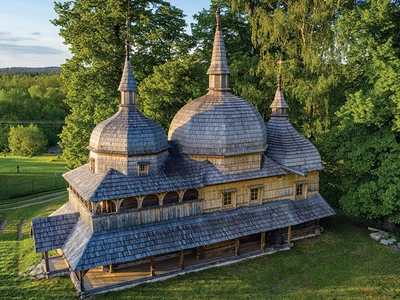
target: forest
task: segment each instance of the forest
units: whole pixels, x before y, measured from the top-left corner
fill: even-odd
[[[0,114],[1,118],[0,148],[4,151],[5,132],[10,125],[9,121],[66,120],[59,136],[64,158],[71,169],[87,162],[89,138],[92,130],[97,124],[115,113],[119,100],[118,86],[123,67],[125,50],[127,4],[129,9],[132,68],[139,87],[139,101],[142,112],[162,125],[167,130],[174,115],[185,103],[206,93],[208,82],[206,71],[210,61],[215,22],[215,9],[220,4],[222,12],[221,21],[231,74],[232,92],[253,103],[267,123],[276,87],[277,74],[282,73],[284,95],[290,107],[289,118],[298,131],[314,142],[321,153],[326,168],[321,175],[321,192],[330,203],[354,215],[400,224],[400,0],[327,0],[319,1],[305,0],[269,1],[239,0],[211,1],[210,9],[201,11],[194,16],[195,22],[191,26],[191,33],[187,32],[183,11],[162,0],[100,0],[96,1],[81,0],[72,2],[54,2],[58,17],[52,21],[70,48],[72,57],[63,64],[61,75],[2,75],[0,79]],[[50,144],[57,142],[56,124],[38,124],[43,130]]]

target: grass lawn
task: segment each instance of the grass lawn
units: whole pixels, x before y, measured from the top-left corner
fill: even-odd
[[[46,154],[44,155],[31,157],[15,156],[0,157],[0,199],[10,198],[23,195],[62,188],[66,187],[66,183],[61,174],[67,171],[65,162],[56,155],[52,154]],[[19,166],[19,173],[17,173],[17,166]]]
[[[272,299],[400,299],[400,254],[393,251],[392,246],[384,246],[371,239],[365,225],[345,216],[333,216],[322,221],[325,229],[321,237],[295,242],[295,247],[290,250],[245,261],[237,264],[179,276],[166,281],[141,285],[127,290],[95,296],[94,299]],[[45,279],[36,281],[23,277],[26,267],[37,263],[40,255],[33,253],[33,240],[29,235],[30,219],[45,216],[67,201],[66,197],[42,204],[14,210],[0,209],[0,222],[8,218],[8,223],[0,239],[0,299],[75,299],[76,292],[69,278]],[[22,224],[21,239],[18,241],[18,229]]]

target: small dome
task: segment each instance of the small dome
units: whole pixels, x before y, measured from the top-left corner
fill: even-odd
[[[323,169],[323,167],[320,155],[318,151],[313,144],[296,130],[287,118],[271,117],[271,118],[267,125],[268,141],[268,145],[267,156],[271,158],[278,163],[284,166],[296,169],[302,172],[306,172]]]
[[[158,153],[168,148],[168,143],[166,134],[161,125],[146,117],[138,110],[136,106],[128,106],[120,105],[119,111],[110,118],[97,125],[91,134],[89,150],[96,153],[121,154],[135,155],[142,154],[153,154]]]
[[[267,137],[265,124],[261,116],[254,106],[240,97],[236,96],[229,92],[217,92],[211,91],[206,95],[192,101],[185,105],[175,116],[171,124],[168,137],[173,140],[177,141],[185,154],[218,155],[235,155],[265,151],[267,144]]]
[[[271,117],[267,125],[268,145],[267,156],[275,161],[282,166],[292,168],[302,172],[306,172],[323,169],[323,167],[320,155],[318,151],[312,143],[298,132],[288,120],[286,110],[290,107],[285,100],[281,85],[281,76],[279,73],[278,80],[278,86],[273,103],[271,104],[272,112]]]

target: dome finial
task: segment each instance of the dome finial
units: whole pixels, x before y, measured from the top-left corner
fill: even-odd
[[[283,63],[282,57],[278,62],[279,66],[279,72],[277,80],[277,89],[274,100],[271,105],[270,108],[272,108],[272,112],[271,116],[274,117],[287,117],[287,115],[286,111],[289,107],[286,101],[285,100],[284,95],[282,89],[282,76],[281,72]]]
[[[129,16],[130,12],[129,1],[127,5],[128,6],[127,10],[126,23],[127,32],[126,33],[126,55],[130,60],[130,36],[130,21]]]
[[[129,39],[130,33],[130,20],[129,16],[130,14],[129,1],[128,3],[127,13],[126,20],[126,27],[127,33],[126,31],[125,48],[126,51],[125,56],[125,63],[123,72],[119,87],[118,89],[121,93],[121,105],[124,106],[136,105],[136,93],[138,89],[132,70],[130,59],[130,37]]]
[[[214,90],[218,91],[229,90],[228,78],[230,71],[227,61],[224,41],[222,36],[221,25],[221,17],[219,5],[216,12],[216,30],[214,40],[211,62],[210,66],[207,72],[209,76],[209,90]]]
[[[216,20],[217,30],[221,30],[220,24],[221,26],[220,19],[220,5],[219,3],[216,11]]]
[[[278,89],[281,89],[282,83],[281,84],[282,80],[282,67],[283,63],[282,56],[278,62],[279,66],[278,81]]]

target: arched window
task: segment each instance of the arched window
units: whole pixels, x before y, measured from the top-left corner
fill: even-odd
[[[136,198],[137,197],[128,197],[130,198],[125,198],[122,202],[120,206],[120,211],[133,210],[138,208],[138,202]]]
[[[106,200],[108,201],[103,201],[99,203],[97,207],[96,214],[109,213],[116,212],[116,206],[114,202],[110,200]]]
[[[157,206],[159,205],[159,199],[157,195],[152,194],[145,197],[142,203],[142,207],[146,207]]]
[[[186,201],[198,199],[198,191],[195,189],[190,189],[186,191],[183,196],[183,201]]]
[[[179,202],[179,195],[178,193],[173,191],[174,192],[169,192],[164,196],[163,201],[163,205],[168,204],[175,203]]]

